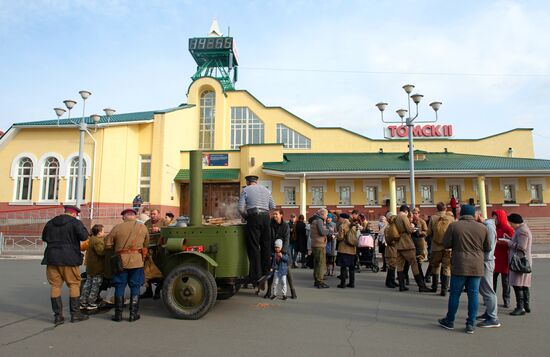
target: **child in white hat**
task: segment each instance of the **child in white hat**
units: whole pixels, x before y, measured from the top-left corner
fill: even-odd
[[[280,283],[282,285],[281,290],[282,290],[283,300],[287,300],[287,285],[288,263],[289,258],[287,253],[283,253],[282,250],[283,243],[281,239],[277,239],[274,243],[274,251],[275,251],[272,255],[272,260],[271,269],[273,273],[273,279],[271,299],[275,299],[277,296],[277,289]]]

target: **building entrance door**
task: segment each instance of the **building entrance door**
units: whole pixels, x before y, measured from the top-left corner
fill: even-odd
[[[239,183],[203,183],[203,216],[219,217],[223,217],[231,219],[240,217],[237,208],[237,204],[240,194],[240,187]],[[181,188],[180,211],[184,215],[189,215],[190,211],[190,200],[189,183],[182,183],[180,187]]]

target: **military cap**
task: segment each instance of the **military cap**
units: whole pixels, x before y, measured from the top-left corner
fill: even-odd
[[[72,205],[64,205],[64,208],[65,212],[71,212],[80,213],[81,211],[81,209],[76,206]]]
[[[131,213],[135,215],[137,215],[137,214],[136,210],[135,210],[131,208],[126,208],[128,209],[124,209],[121,213],[121,215],[125,215],[126,214]]]
[[[259,178],[258,176],[254,175],[248,175],[250,176],[246,176],[245,179],[248,182],[257,182]]]

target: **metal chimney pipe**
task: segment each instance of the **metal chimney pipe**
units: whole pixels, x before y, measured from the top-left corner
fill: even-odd
[[[203,181],[202,158],[202,151],[190,151],[190,162],[189,166],[190,170],[190,226],[202,226],[203,204]]]

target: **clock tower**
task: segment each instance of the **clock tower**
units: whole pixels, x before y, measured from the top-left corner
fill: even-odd
[[[209,33],[207,37],[197,37],[189,39],[189,50],[193,58],[197,64],[197,69],[195,73],[191,78],[195,80],[202,77],[210,77],[218,80],[225,91],[235,89],[234,85],[237,80],[237,68],[238,64],[236,44],[233,38],[228,36],[223,36],[219,29],[218,23],[214,19]]]

